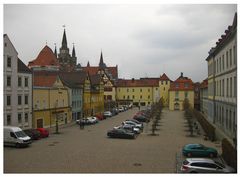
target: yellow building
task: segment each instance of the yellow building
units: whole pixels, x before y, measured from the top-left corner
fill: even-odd
[[[185,99],[188,99],[189,103],[192,108],[194,107],[194,89],[192,80],[186,77],[183,77],[183,73],[181,73],[181,75],[178,79],[171,83],[169,91],[169,110],[183,110],[183,103]]]
[[[129,80],[123,79],[119,79],[116,84],[116,97],[117,101],[120,105],[123,104],[128,104],[132,103],[135,105],[139,105],[143,106],[150,105],[155,102],[159,101],[160,97],[159,94],[159,78],[141,78],[137,80],[133,79]]]
[[[160,75],[159,84],[160,98],[164,99],[163,100],[163,105],[166,107],[168,107],[169,103],[169,93],[170,85],[171,81],[165,73],[161,76]]]
[[[104,112],[104,87],[103,82],[101,76],[102,75],[96,74],[98,75],[94,75],[90,76],[91,86],[91,115],[99,114]]]
[[[33,99],[33,127],[35,128],[39,128],[43,127],[46,128],[56,126],[57,121],[59,125],[64,124],[71,122],[72,118],[72,114],[71,109],[69,105],[69,99],[68,92],[67,88],[63,86],[63,84],[59,78],[58,74],[55,72],[40,71],[42,72],[34,72]]]

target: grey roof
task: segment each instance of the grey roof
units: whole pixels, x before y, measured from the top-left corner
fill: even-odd
[[[32,74],[32,72],[18,57],[18,72],[21,73],[28,73]]]

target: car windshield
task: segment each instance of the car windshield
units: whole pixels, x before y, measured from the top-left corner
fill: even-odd
[[[14,133],[17,135],[15,136],[20,137],[26,137],[27,136],[23,131],[19,131]]]

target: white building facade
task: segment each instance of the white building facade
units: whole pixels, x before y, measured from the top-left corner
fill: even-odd
[[[4,34],[4,52],[3,56],[4,60],[4,125],[16,126],[25,129],[32,128],[32,76],[31,72],[23,62],[18,58],[18,54],[15,48],[6,34]]]
[[[212,110],[209,106],[208,115],[211,111],[213,113],[211,117],[214,119],[209,121],[213,122],[219,129],[220,129],[225,136],[234,141],[237,135],[237,13],[235,15],[232,26],[229,26],[228,28],[218,41],[216,47],[211,49],[211,51],[207,59],[208,65],[212,64],[211,72],[213,73],[212,77],[208,79],[208,94],[210,94],[212,88],[213,93],[211,101],[213,102]]]

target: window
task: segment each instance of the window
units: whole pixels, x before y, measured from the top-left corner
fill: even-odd
[[[25,95],[25,105],[28,105],[28,95]]]
[[[232,78],[230,78],[230,97],[232,97]]]
[[[7,43],[4,43],[4,46],[7,47]]]
[[[22,103],[22,96],[20,95],[18,95],[18,105],[21,105]]]
[[[125,99],[125,95],[124,94],[123,99]]]
[[[217,59],[217,64],[216,71],[218,74],[218,61]]]
[[[150,99],[150,95],[148,95],[148,99]]]
[[[158,90],[158,88],[154,89],[157,90]]]
[[[129,95],[128,94],[127,99],[129,99]]]
[[[235,75],[234,77],[234,95],[236,98],[237,94],[237,79]]]
[[[28,123],[28,113],[25,113],[25,123]]]
[[[129,89],[127,89],[127,92],[129,92]]]
[[[132,98],[133,99],[136,97],[133,95]]]
[[[177,88],[179,88],[179,83],[176,83],[175,86]]]
[[[232,128],[232,113],[230,109],[229,114],[229,129],[231,132]]]
[[[10,106],[11,104],[11,96],[9,95],[7,95],[7,106]]]
[[[221,96],[222,92],[222,88],[221,79],[219,82],[220,84],[219,85],[220,89],[219,96]]]
[[[11,57],[8,56],[7,59],[7,67],[11,68]]]
[[[11,115],[9,113],[7,116],[7,125],[11,125]]]
[[[228,129],[228,109],[226,109],[226,129]]]
[[[22,123],[22,114],[20,113],[18,113],[18,122],[19,124]]]
[[[236,54],[236,49],[234,45],[233,48],[233,61],[235,65],[236,63],[236,59],[237,61]]]
[[[165,81],[166,86],[167,84],[167,82],[169,81]]]
[[[22,85],[22,78],[20,77],[18,77],[18,87],[21,87]]]
[[[189,97],[188,96],[188,92],[185,92],[185,98]]]
[[[132,89],[132,92],[134,92],[134,89]]]
[[[229,94],[229,78],[227,78],[227,88],[226,95],[228,98]]]
[[[189,87],[189,83],[184,83],[184,87],[187,88]]]
[[[229,60],[228,62],[228,50],[226,53],[226,65],[228,69]]]
[[[231,68],[232,65],[232,49],[230,49],[229,52],[230,65]]]
[[[219,59],[219,72],[221,72],[221,56]]]
[[[224,71],[224,55],[222,55],[222,68]]]
[[[222,81],[222,96],[224,96],[224,78]]]
[[[176,93],[175,91],[175,98],[178,98],[179,94],[178,90]]]
[[[25,77],[25,87],[28,87],[28,79],[29,78]]]
[[[142,95],[140,95],[140,99],[142,99]]]
[[[7,76],[7,87],[11,87],[11,76]]]
[[[142,89],[140,89],[140,92],[142,92]]]

